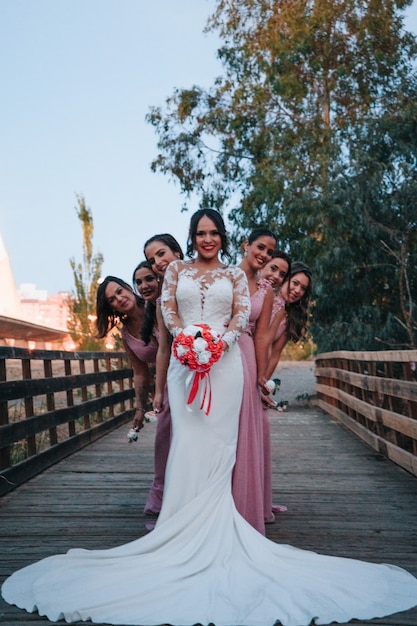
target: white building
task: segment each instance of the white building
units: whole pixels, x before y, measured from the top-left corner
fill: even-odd
[[[62,292],[48,298],[46,290],[37,290],[35,285],[31,284],[22,285],[19,293],[16,286],[8,254],[0,234],[0,345],[15,347],[22,347],[46,349],[60,349],[72,350],[74,347],[67,330],[68,308],[67,303],[68,293]]]

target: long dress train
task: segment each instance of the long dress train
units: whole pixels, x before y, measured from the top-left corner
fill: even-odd
[[[65,618],[68,622],[89,619],[112,624],[156,626],[162,624],[189,626],[196,624],[223,626],[273,626],[278,620],[286,626],[306,626],[315,618],[317,624],[327,624],[333,621],[345,622],[354,617],[364,620],[407,609],[417,604],[417,579],[400,568],[323,555],[271,542],[249,525],[236,510],[231,491],[231,475],[234,463],[243,378],[239,348],[235,342],[211,370],[212,405],[208,416],[200,407],[199,397],[190,405],[186,404],[193,375],[175,359],[170,360],[168,379],[173,425],[173,437],[168,462],[163,506],[154,531],[142,538],[109,550],[71,550],[63,555],[51,556],[18,571],[5,581],[1,591],[6,601],[54,620]],[[220,269],[205,277],[196,275],[191,264],[173,262],[167,270],[165,303],[168,313],[172,294],[176,293],[183,325],[205,321],[220,333],[239,306],[243,322],[249,303],[245,275],[238,268]]]

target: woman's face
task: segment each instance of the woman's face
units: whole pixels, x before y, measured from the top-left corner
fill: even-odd
[[[207,261],[217,258],[222,246],[221,236],[214,222],[209,217],[204,215],[199,221],[197,226],[195,238],[194,247],[199,257]]]
[[[303,273],[301,272],[293,275],[284,285],[283,292],[283,296],[288,303],[294,303],[300,301],[305,294],[308,287],[310,283],[310,279]]]
[[[251,268],[257,271],[262,269],[272,258],[273,253],[276,247],[276,240],[271,236],[264,235],[259,237],[250,244],[248,242],[245,247],[246,258]]]
[[[146,267],[141,267],[135,271],[134,277],[134,281],[136,285],[139,295],[145,300],[149,300],[155,302],[159,294],[159,283],[156,274],[150,269]]]
[[[289,267],[288,263],[284,258],[277,257],[268,262],[261,271],[261,277],[269,281],[274,289],[281,287],[284,282],[288,272]]]
[[[137,305],[136,297],[132,290],[126,287],[122,286],[116,282],[110,280],[105,289],[105,296],[109,305],[112,309],[115,312],[123,315],[128,313],[133,310]]]
[[[144,252],[147,259],[156,273],[160,276],[164,276],[166,270],[169,264],[180,257],[179,253],[174,253],[169,246],[161,241],[154,241],[147,245]]]

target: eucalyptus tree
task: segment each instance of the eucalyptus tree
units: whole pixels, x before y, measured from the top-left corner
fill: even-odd
[[[355,238],[355,256],[344,266],[340,263],[332,263],[339,268],[332,278],[342,284],[337,291],[353,281],[352,291],[355,295],[355,308],[360,308],[362,300],[368,305],[368,323],[375,334],[369,340],[373,347],[417,348],[417,84],[397,110],[387,112],[378,119],[371,120],[357,128],[355,143],[352,147],[350,164],[334,186],[348,215],[355,215],[361,224],[359,228],[352,224],[344,242],[339,243],[347,254],[349,236]],[[327,309],[331,306],[329,294],[325,294],[317,306],[318,319],[328,315]],[[348,327],[351,311],[340,309],[333,322],[343,320]],[[322,267],[324,275],[332,273],[331,264],[324,261]]]
[[[348,286],[340,286],[323,274],[322,265],[340,241],[369,249],[376,232],[365,215],[358,216],[355,207],[348,204],[336,183],[349,168],[356,139],[356,131],[368,121],[381,118],[387,112],[399,109],[399,94],[408,94],[413,78],[413,63],[417,50],[415,38],[403,29],[402,10],[412,2],[405,0],[218,0],[214,14],[208,20],[207,31],[218,31],[222,44],[217,52],[224,71],[208,90],[195,85],[187,89],[176,89],[162,107],[152,107],[147,118],[158,134],[158,154],[151,167],[178,180],[187,204],[190,195],[197,194],[201,206],[215,207],[229,217],[235,244],[254,226],[262,223],[276,230],[281,246],[313,266],[316,271],[317,295],[331,294],[334,312],[353,307]],[[367,323],[368,309],[378,307],[378,301],[364,293],[360,304],[355,300],[355,313],[351,317],[353,345],[364,348],[375,342],[375,321]],[[347,255],[332,255],[342,265],[356,257],[356,251],[352,248]],[[320,336],[319,349],[328,347],[324,331]],[[362,288],[353,284],[350,289]]]

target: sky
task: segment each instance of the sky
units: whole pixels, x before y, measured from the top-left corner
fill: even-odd
[[[102,275],[112,274],[130,282],[134,267],[143,259],[143,242],[157,232],[170,232],[185,247],[190,213],[180,212],[184,199],[175,183],[166,176],[151,172],[150,163],[157,153],[157,136],[145,118],[151,106],[161,106],[175,88],[188,88],[195,84],[208,88],[222,69],[215,55],[219,41],[213,33],[203,34],[204,24],[216,5],[215,0],[0,0],[0,233],[9,256],[16,284],[31,283],[51,294],[75,289],[70,260],[82,263],[82,228],[76,212],[77,195],[83,195],[93,215],[94,228],[93,249],[103,255]],[[417,0],[406,13],[406,27],[417,35]]]

